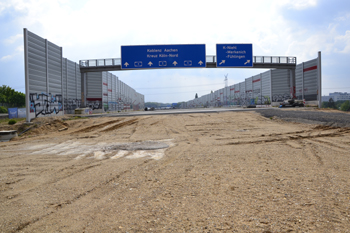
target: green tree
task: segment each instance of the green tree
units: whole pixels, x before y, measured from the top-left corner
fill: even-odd
[[[330,98],[328,103],[328,107],[331,108],[336,109],[336,104],[332,98]]]
[[[145,105],[145,107],[149,107],[150,108],[155,107],[153,108],[158,108],[160,103],[156,102],[146,102]]]
[[[15,91],[12,96],[9,97],[9,103],[11,106],[18,107],[24,107],[25,105],[25,94],[24,94],[20,92]]]
[[[196,92],[195,97],[196,98],[198,98],[198,94]]]
[[[0,87],[0,103],[4,103],[7,104],[11,107],[21,107],[25,106],[25,94],[18,92],[11,88],[5,85],[4,85]]]
[[[345,111],[350,111],[350,101],[348,100],[346,101],[341,105],[340,110]]]
[[[324,103],[323,101],[321,107],[324,108],[328,108],[328,102],[324,101]]]
[[[0,113],[8,113],[8,112],[7,108],[6,108],[2,106],[0,106]]]
[[[177,105],[177,107],[180,107],[183,102],[184,104],[183,100],[182,102],[178,102]]]
[[[9,103],[8,99],[12,94],[13,96],[14,91],[13,89],[5,85],[4,84],[1,88],[0,86],[0,102],[3,103]]]

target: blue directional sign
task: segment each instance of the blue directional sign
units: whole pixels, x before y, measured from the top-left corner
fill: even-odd
[[[121,69],[143,69],[166,68],[202,68],[206,67],[206,61],[205,44],[188,44],[184,45],[150,45],[128,46],[121,46]]]
[[[218,44],[216,45],[217,67],[253,67],[253,53],[252,44]]]

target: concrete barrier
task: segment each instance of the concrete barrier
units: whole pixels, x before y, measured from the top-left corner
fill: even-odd
[[[4,142],[8,141],[14,137],[15,137],[19,136],[17,135],[17,131],[15,130],[11,130],[9,131],[0,131],[0,142]]]
[[[75,110],[75,114],[87,115],[92,114],[92,109],[90,108],[78,108],[76,109]]]
[[[4,119],[8,118],[8,114],[6,113],[4,114],[0,114],[0,119]]]

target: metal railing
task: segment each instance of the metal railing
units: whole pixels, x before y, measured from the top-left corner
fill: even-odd
[[[295,64],[297,63],[297,59],[296,57],[292,57],[270,56],[254,56],[253,59],[253,63],[260,63],[277,64]]]
[[[273,64],[296,64],[297,60],[296,57],[275,56],[274,56],[253,56],[253,63]],[[206,62],[216,62],[216,56],[212,55],[208,55],[207,57],[206,55]]]
[[[96,59],[84,60],[80,60],[79,65],[80,63],[80,67],[99,67],[112,66],[121,65],[121,59],[119,58],[112,58],[108,59]]]
[[[274,56],[254,56],[253,59],[253,63],[260,64],[296,64],[297,60],[297,58],[296,57]],[[101,67],[116,66],[121,65],[121,58],[111,58],[109,59],[96,59],[84,60],[80,60],[79,65],[80,63],[80,67]],[[206,55],[206,61],[207,63],[211,63],[216,62],[216,56],[212,55],[208,55],[207,57]]]
[[[207,55],[206,58],[206,62],[216,62],[216,56],[212,55]]]

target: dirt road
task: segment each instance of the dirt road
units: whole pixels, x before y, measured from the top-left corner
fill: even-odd
[[[115,118],[101,118],[70,120],[35,119],[46,122],[16,140],[0,143],[0,232],[6,232],[294,232],[350,232],[350,129],[286,122],[273,118],[265,118],[254,112],[227,112],[223,113]]]

